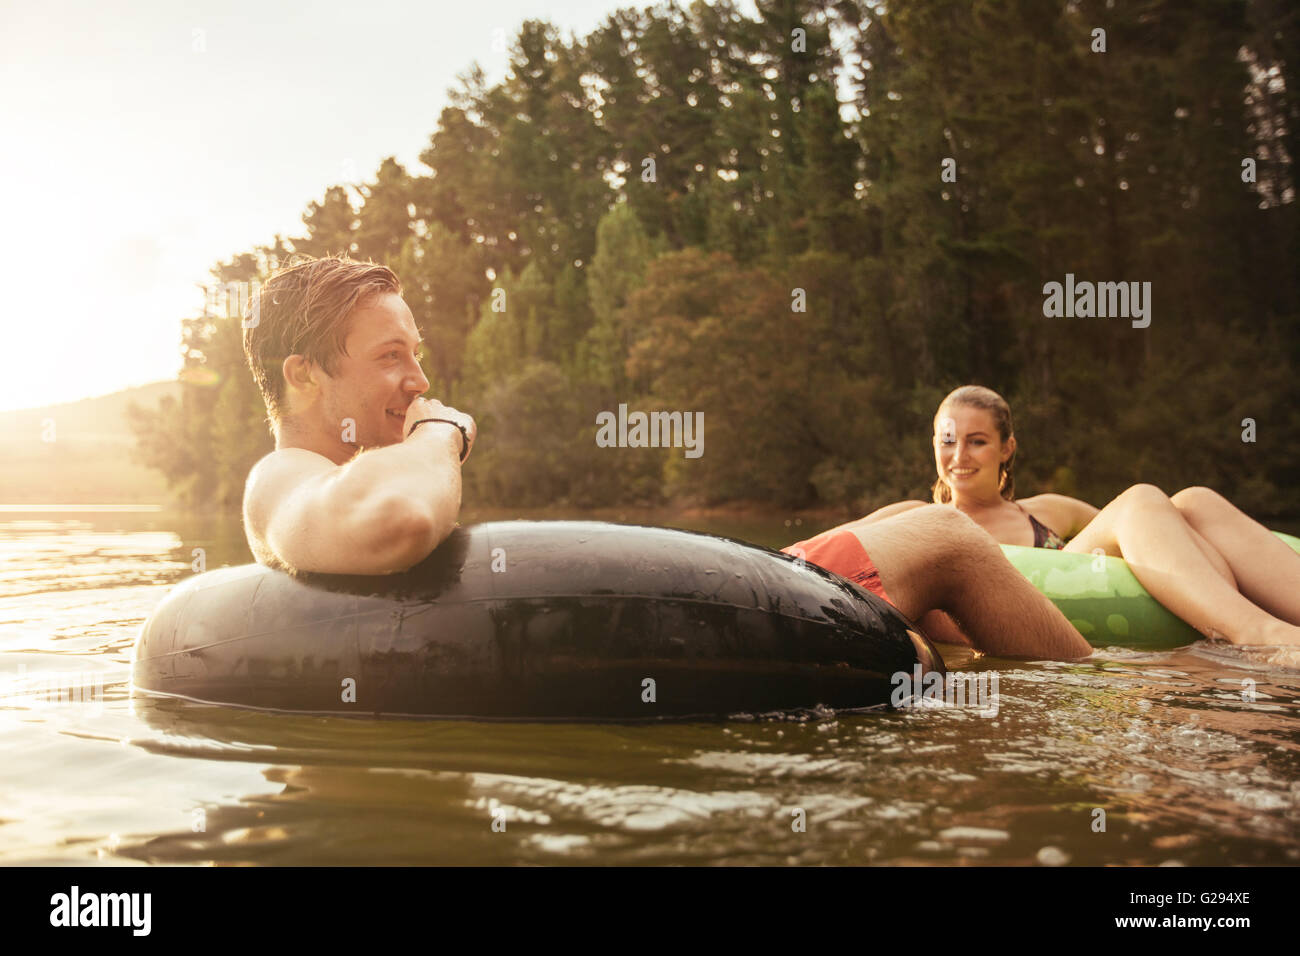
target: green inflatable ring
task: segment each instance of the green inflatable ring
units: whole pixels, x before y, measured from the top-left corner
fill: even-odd
[[[1028,547],[1003,545],[1002,549],[1011,563],[1040,591],[1050,599],[1091,644],[1099,647],[1120,645],[1136,649],[1161,649],[1185,645],[1202,638],[1201,634],[1166,609],[1145,590],[1121,558]],[[1299,554],[1300,538],[1278,532],[1273,532]]]

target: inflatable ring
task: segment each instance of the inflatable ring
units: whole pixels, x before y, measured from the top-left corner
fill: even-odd
[[[943,670],[941,659],[917,628],[889,603],[830,572],[765,548],[694,532],[590,522],[507,521],[459,528],[425,560],[407,572],[387,576],[295,575],[253,564],[201,573],[175,587],[148,618],[136,642],[132,682],[138,692],[244,707],[331,714],[532,719],[652,719],[753,714],[827,706],[838,709],[888,704],[893,674]]]
[[[1003,545],[1002,549],[1010,561],[1035,587],[1052,601],[1092,645],[1097,646],[1120,645],[1137,649],[1158,649],[1182,646],[1200,639],[1204,636],[1166,609],[1145,590],[1124,561],[1120,558],[1039,548]],[[1300,553],[1300,538],[1274,532],[1294,550]]]

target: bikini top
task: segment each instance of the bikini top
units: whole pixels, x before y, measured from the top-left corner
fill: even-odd
[[[1064,548],[1065,542],[1060,536],[1036,519],[1016,502],[1018,508],[1029,518],[1034,534],[1033,547],[1059,550]]]

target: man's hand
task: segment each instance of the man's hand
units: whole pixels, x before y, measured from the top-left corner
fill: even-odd
[[[411,402],[406,412],[404,431],[405,441],[414,437],[410,432],[411,427],[420,420],[434,418],[448,419],[464,427],[469,441],[464,453],[467,460],[477,436],[477,427],[472,417],[448,406],[435,399],[418,397]],[[447,430],[451,427],[430,423],[420,429],[439,428]],[[458,457],[461,446],[461,437],[458,430],[455,435]]]

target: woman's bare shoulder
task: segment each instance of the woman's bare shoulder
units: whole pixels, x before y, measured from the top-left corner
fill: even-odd
[[[1049,507],[1072,506],[1086,503],[1072,497],[1055,493],[1043,493],[1038,495],[1016,499],[1022,506],[1029,507],[1038,506]]]
[[[1097,511],[1095,507],[1079,499],[1055,493],[1044,493],[1030,497],[1017,499],[1018,503],[1038,520],[1059,534],[1068,536],[1076,532],[1085,525]]]

